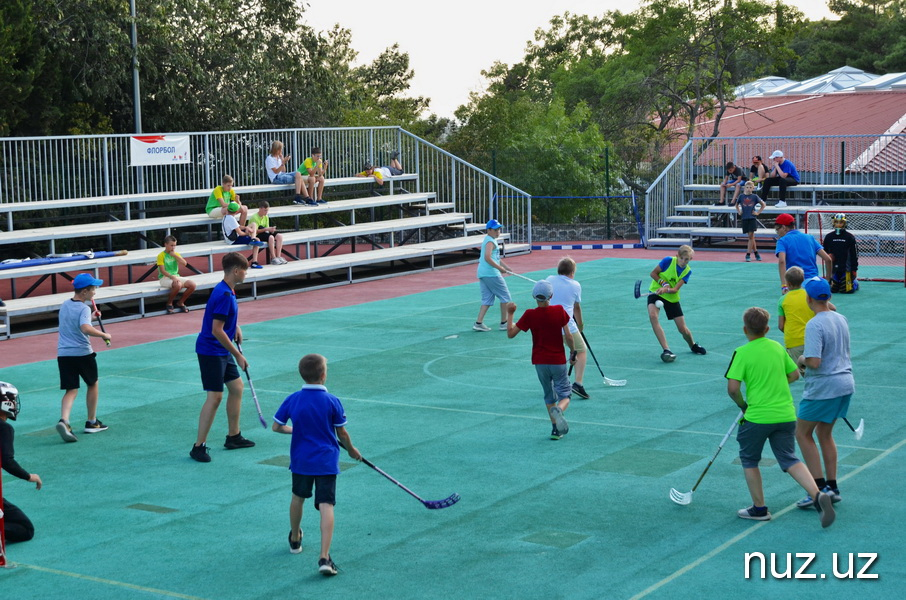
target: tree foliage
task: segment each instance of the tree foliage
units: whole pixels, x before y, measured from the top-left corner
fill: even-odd
[[[136,0],[143,131],[179,131],[334,126],[350,123],[415,123],[429,101],[406,96],[412,75],[408,55],[390,47],[371,64],[356,67],[350,31],[339,27],[320,33],[305,24],[303,0]],[[0,135],[34,135],[133,131],[131,19],[127,0],[6,0],[0,7],[0,89],[6,102],[0,108]]]

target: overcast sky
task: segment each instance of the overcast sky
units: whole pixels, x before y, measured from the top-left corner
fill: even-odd
[[[410,95],[430,97],[430,111],[451,118],[455,109],[467,101],[469,92],[484,90],[484,82],[480,73],[497,61],[513,64],[523,59],[526,43],[533,39],[535,29],[546,27],[551,17],[565,13],[599,15],[608,10],[633,11],[638,5],[638,0],[459,0],[441,3],[428,0],[393,0],[377,2],[362,0],[306,0],[311,5],[306,14],[307,23],[318,30],[328,30],[336,23],[352,31],[352,46],[359,53],[358,64],[370,64],[384,49],[396,43],[410,56],[410,64],[415,73]],[[798,7],[811,19],[832,17],[825,0],[785,0]]]

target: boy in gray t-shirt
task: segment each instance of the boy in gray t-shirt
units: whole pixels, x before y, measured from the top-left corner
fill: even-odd
[[[805,385],[797,415],[796,438],[805,461],[820,490],[830,495],[834,503],[839,502],[841,498],[836,479],[837,473],[837,450],[832,432],[836,420],[847,416],[849,404],[854,390],[854,383],[850,353],[850,336],[846,317],[830,310],[831,289],[826,280],[816,277],[807,281],[804,285],[808,306],[816,315],[806,324],[804,351],[798,360],[799,366],[806,368]],[[815,505],[810,495],[797,503],[800,508],[807,508]],[[817,445],[813,436],[816,431],[818,441]]]
[[[110,335],[91,326],[92,311],[86,303],[93,302],[97,287],[103,284],[102,280],[96,279],[88,273],[81,273],[73,280],[74,296],[61,305],[59,313],[58,363],[60,377],[60,386],[64,393],[61,403],[61,417],[55,428],[65,442],[76,442],[77,438],[72,431],[69,421],[70,414],[80,386],[80,379],[84,380],[88,388],[86,397],[87,417],[84,433],[94,433],[106,430],[107,426],[97,419],[96,412],[99,392],[97,363],[90,342],[90,336],[111,340]]]

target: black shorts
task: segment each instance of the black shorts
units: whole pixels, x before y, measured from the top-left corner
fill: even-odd
[[[91,386],[95,384],[98,380],[98,371],[96,359],[96,352],[89,355],[79,356],[57,356],[60,379],[60,390],[80,389],[80,378],[85,381],[86,385]]]
[[[197,354],[203,387],[204,391],[215,392],[223,392],[224,384],[240,378],[238,368],[231,355],[219,356]]]
[[[269,233],[271,232],[262,231],[258,231],[256,234],[257,238],[262,242],[267,243],[268,239],[271,237],[275,237],[275,234]]]
[[[747,234],[751,232],[755,232],[758,227],[758,221],[754,218],[749,219],[743,219],[741,222],[742,233]]]
[[[683,316],[683,312],[679,303],[680,302],[671,302],[656,294],[650,294],[648,297],[648,304],[650,305],[655,304],[656,300],[661,300],[664,306],[663,309],[669,321]]]
[[[326,503],[332,505],[336,505],[336,475],[325,475],[315,476],[292,473],[292,493],[296,496],[303,498],[311,498],[313,485],[315,489],[315,499],[314,501],[316,509],[321,503]]]

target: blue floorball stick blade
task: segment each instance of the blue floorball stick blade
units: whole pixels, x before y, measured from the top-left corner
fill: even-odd
[[[634,286],[634,298],[638,299],[641,295],[641,285],[642,281],[641,280],[637,280]]]
[[[454,493],[446,499],[437,501],[423,501],[424,505],[429,509],[441,509],[449,507],[457,503],[461,498],[459,494]]]

